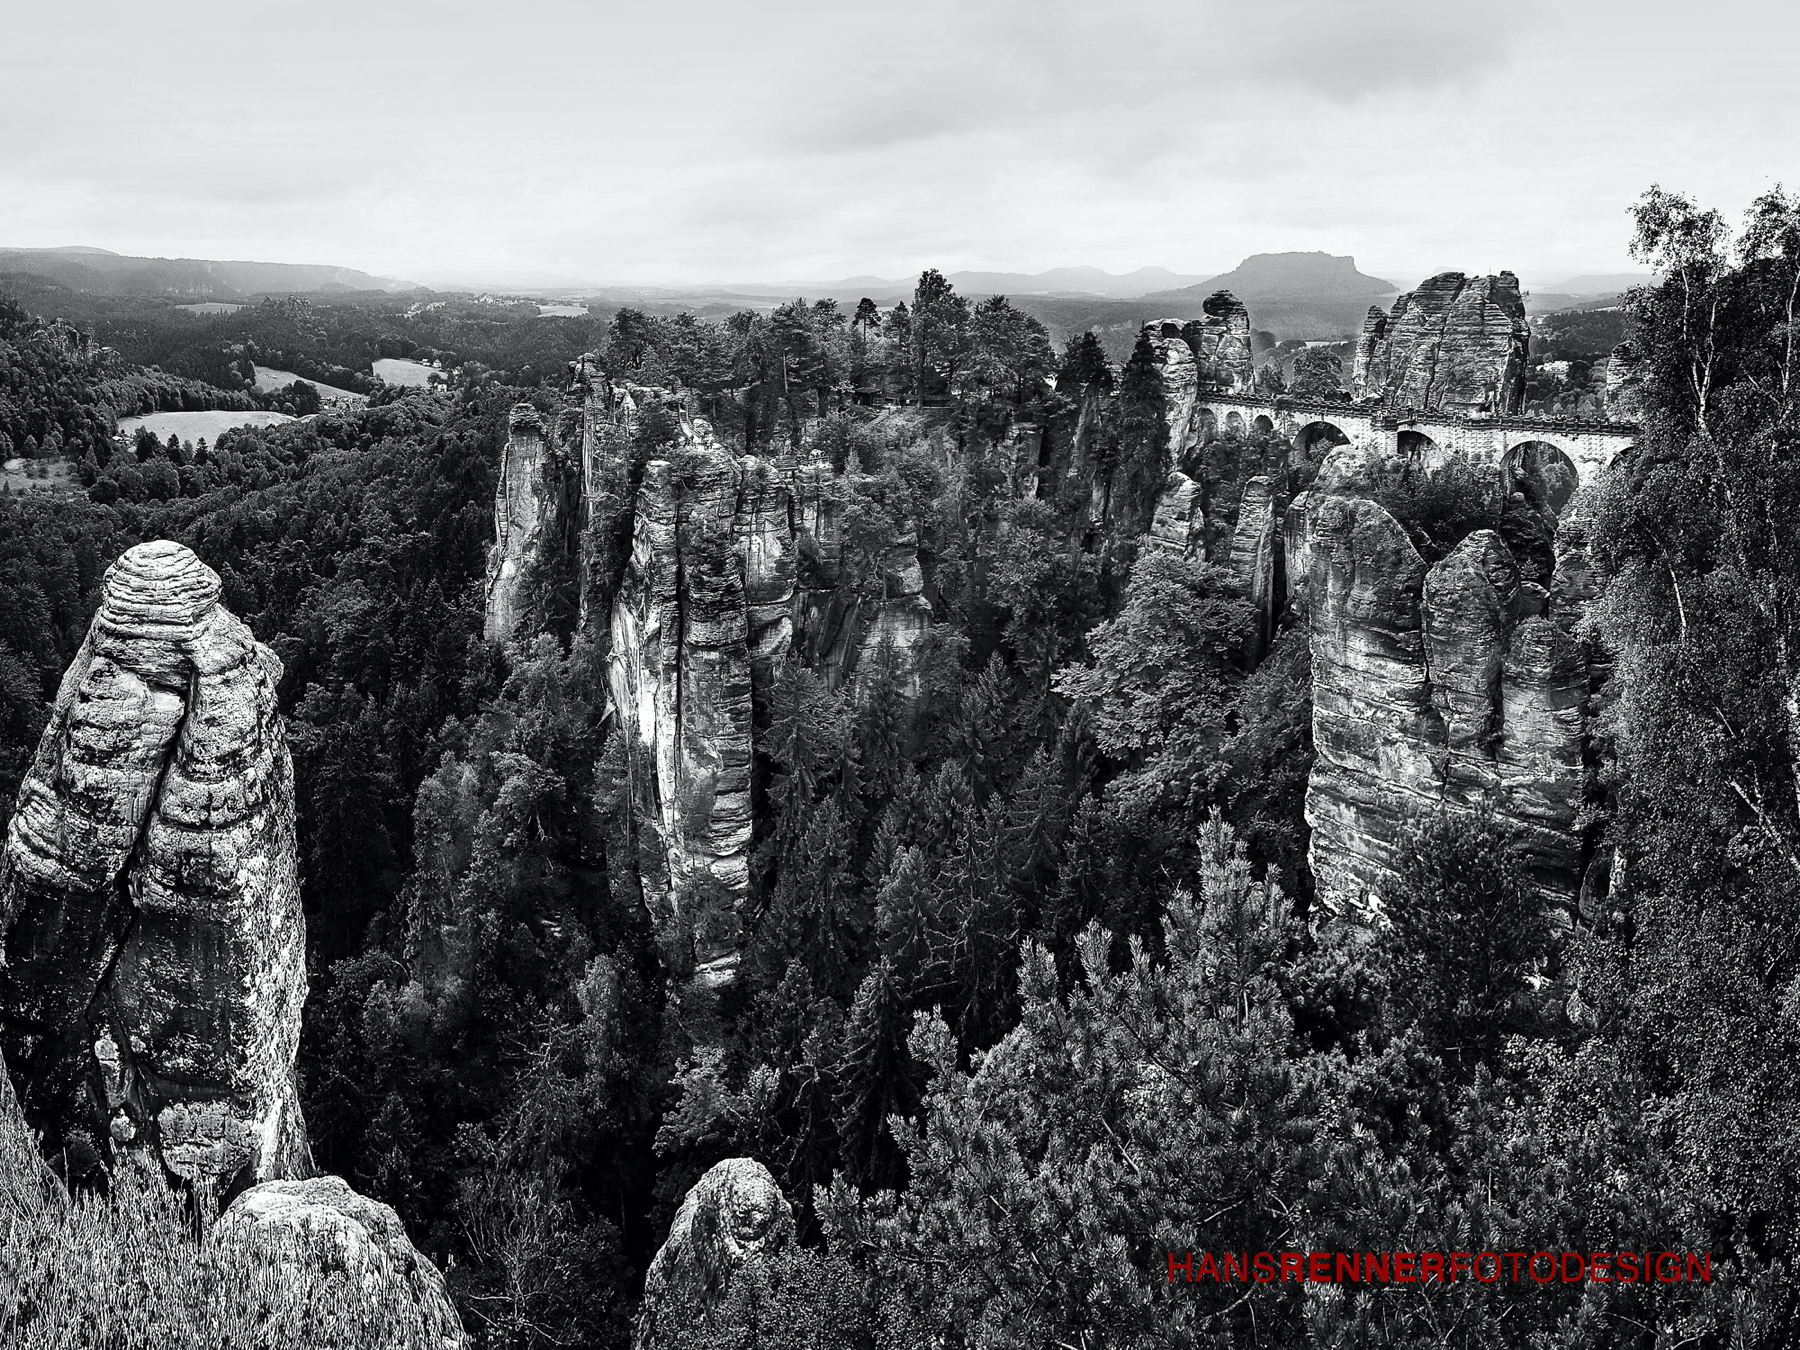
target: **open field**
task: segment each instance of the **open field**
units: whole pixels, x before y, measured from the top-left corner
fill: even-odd
[[[277,425],[297,420],[285,414],[266,410],[232,411],[217,410],[189,412],[166,412],[120,419],[120,432],[128,439],[134,436],[138,427],[144,426],[164,441],[174,431],[186,442],[204,437],[212,442],[222,431],[241,426],[264,427]]]
[[[235,313],[247,306],[241,304],[221,302],[202,302],[174,306],[180,310],[202,316],[210,316]]]
[[[258,392],[271,393],[287,387],[296,381],[305,379],[296,373],[258,365],[255,369],[257,377],[255,387]],[[315,380],[303,380],[314,386],[322,400],[327,403],[347,401],[358,404],[366,402],[366,395],[326,384]]]
[[[395,358],[376,359],[372,364],[373,373],[389,385],[422,388],[428,387],[431,376],[442,376],[442,372],[431,366],[418,362]]]
[[[586,306],[571,304],[546,304],[540,303],[538,307],[539,311],[539,317],[585,317],[589,312]]]
[[[0,488],[12,493],[33,492],[59,493],[80,490],[72,476],[71,466],[64,460],[31,460],[15,457],[0,463]],[[36,476],[41,469],[43,477]]]

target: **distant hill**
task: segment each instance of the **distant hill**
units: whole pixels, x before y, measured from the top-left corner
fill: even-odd
[[[1555,294],[1581,297],[1620,293],[1632,287],[1655,283],[1659,278],[1657,273],[1648,271],[1604,274],[1585,274],[1533,289]]]
[[[415,284],[328,265],[131,257],[82,246],[52,249],[0,249],[0,272],[23,272],[48,279],[75,291],[120,296],[177,296],[190,299],[239,299],[258,294],[356,290],[401,291],[415,289]]]
[[[1248,304],[1252,300],[1328,300],[1361,299],[1368,301],[1399,292],[1396,283],[1359,273],[1353,257],[1313,251],[1250,255],[1233,271],[1208,279],[1202,284],[1209,292],[1227,288]]]
[[[1358,272],[1353,257],[1314,252],[1251,255],[1232,271],[1186,287],[1150,293],[1140,297],[1141,303],[1171,317],[1184,317],[1189,310],[1196,312],[1207,296],[1220,289],[1231,290],[1249,309],[1253,328],[1271,331],[1281,338],[1324,339],[1344,337],[1358,332],[1369,306],[1395,296],[1399,288],[1392,282]]]

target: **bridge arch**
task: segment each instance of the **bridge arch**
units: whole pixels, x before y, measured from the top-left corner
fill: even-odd
[[[1244,438],[1246,425],[1243,415],[1235,409],[1227,412],[1225,422],[1225,434],[1227,439],[1240,440]]]
[[[1501,461],[1503,485],[1508,492],[1521,492],[1528,502],[1560,514],[1581,484],[1582,475],[1575,461],[1560,447],[1547,439],[1522,440],[1508,448]]]
[[[1304,425],[1295,433],[1293,444],[1296,451],[1308,458],[1338,445],[1351,444],[1351,438],[1335,423],[1324,420],[1315,420]]]
[[[1198,405],[1195,410],[1194,421],[1198,434],[1198,444],[1203,445],[1219,439],[1219,419],[1213,409],[1204,405]]]
[[[1251,428],[1253,432],[1261,434],[1272,434],[1275,429],[1275,423],[1267,414],[1259,413],[1252,419]]]

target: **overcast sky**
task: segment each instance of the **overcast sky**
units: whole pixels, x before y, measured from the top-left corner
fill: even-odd
[[[0,246],[87,244],[135,254],[333,263],[426,282],[789,280],[971,267],[1031,271],[1064,264],[1222,272],[1250,252],[1307,249],[1354,254],[1363,270],[1409,285],[1435,269],[1512,270],[1541,285],[1575,272],[1626,269],[1627,205],[1654,180],[1733,213],[1778,178],[1800,187],[1800,106],[1789,81],[1800,21],[1785,3],[1487,0],[1003,0],[670,0],[494,3],[102,4],[9,4],[0,51]]]

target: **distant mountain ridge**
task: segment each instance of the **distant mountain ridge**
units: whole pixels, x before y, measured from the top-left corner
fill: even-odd
[[[1400,288],[1390,281],[1358,272],[1353,257],[1316,251],[1250,255],[1231,271],[1194,285],[1142,295],[1141,304],[1165,311],[1173,318],[1195,309],[1214,291],[1229,290],[1249,309],[1253,328],[1275,333],[1278,337],[1317,340],[1348,337],[1358,332],[1369,306],[1396,295]]]
[[[1548,293],[1577,296],[1587,296],[1620,293],[1635,286],[1653,284],[1659,280],[1659,274],[1649,271],[1603,274],[1582,274],[1538,289]]]
[[[1190,300],[1194,293],[1228,289],[1248,306],[1257,301],[1334,301],[1360,299],[1366,301],[1397,293],[1400,288],[1390,281],[1359,273],[1353,257],[1313,251],[1250,255],[1233,270],[1181,289],[1145,294],[1144,300]]]
[[[1204,274],[1181,274],[1159,266],[1147,266],[1119,275],[1091,266],[1069,266],[1035,273],[965,270],[945,274],[958,292],[973,295],[1037,295],[1129,299],[1155,289],[1183,286],[1203,279]],[[891,278],[863,275],[830,281],[773,283],[750,282],[723,284],[715,289],[735,294],[788,297],[797,294],[880,298],[912,295],[917,277]]]
[[[195,299],[243,299],[256,294],[356,290],[403,291],[417,289],[416,283],[372,275],[358,270],[331,265],[134,257],[82,245],[48,249],[0,248],[0,272],[24,272],[53,280],[73,290],[124,296],[176,296]]]

